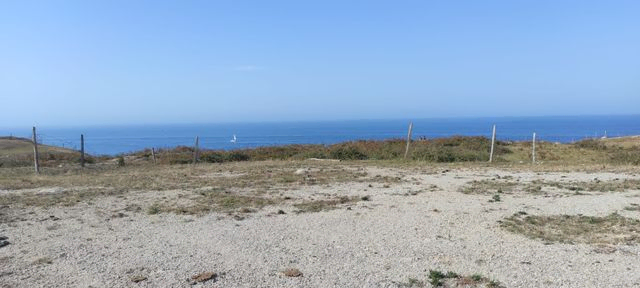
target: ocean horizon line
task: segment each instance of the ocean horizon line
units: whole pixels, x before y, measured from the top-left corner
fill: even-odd
[[[467,120],[484,120],[525,119],[537,119],[546,118],[550,119],[554,118],[561,119],[579,118],[600,117],[640,117],[640,113],[636,114],[572,114],[562,115],[558,114],[554,115],[528,115],[522,116],[518,115],[504,116],[465,116],[443,117],[425,117],[403,118],[399,117],[381,118],[352,118],[317,120],[310,119],[296,120],[266,120],[244,121],[201,121],[181,122],[175,121],[171,122],[109,123],[98,123],[79,125],[70,125],[66,124],[54,125],[42,125],[36,124],[21,126],[0,126],[0,131],[7,130],[36,127],[46,128],[61,129],[117,127],[167,126],[209,125],[229,125],[233,124],[242,125],[269,124],[312,123],[330,123],[353,122],[373,122],[396,121],[418,121],[425,120],[434,121],[441,120],[445,121],[458,120],[464,121]]]

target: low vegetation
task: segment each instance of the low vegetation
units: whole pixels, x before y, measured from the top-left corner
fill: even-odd
[[[426,283],[430,284],[430,287],[472,287],[503,288],[504,286],[499,282],[495,280],[492,280],[479,274],[467,275],[461,275],[452,271],[449,271],[445,273],[437,270],[429,270],[428,279],[426,282],[415,278],[409,278],[407,282],[401,283],[397,286],[404,287],[426,287]]]
[[[0,137],[0,168],[22,167],[34,165],[34,161],[33,142],[29,139],[13,137]],[[39,144],[39,161],[41,166],[46,167],[54,167],[63,164],[80,164],[80,152],[65,148]],[[85,163],[95,163],[97,159],[87,154],[85,158]]]
[[[46,170],[38,177],[28,168],[0,169],[0,190],[13,190],[14,192],[0,194],[0,205],[18,205],[43,207],[60,206],[72,206],[78,203],[89,203],[99,197],[116,197],[124,199],[132,195],[147,193],[152,204],[141,204],[126,211],[143,211],[151,215],[161,213],[194,214],[199,215],[214,211],[229,213],[249,213],[267,206],[285,203],[295,206],[299,212],[316,212],[334,209],[340,205],[369,200],[370,196],[350,197],[341,197],[326,195],[321,195],[312,201],[284,195],[287,191],[307,186],[322,185],[331,185],[344,182],[393,183],[402,182],[401,178],[369,175],[357,166],[328,162],[312,162],[258,161],[260,162],[228,163],[224,167],[211,165],[128,165],[124,167],[106,166],[82,169],[54,168]],[[180,192],[162,194],[171,190]]]
[[[512,193],[515,189],[519,187],[520,183],[505,181],[484,179],[486,180],[478,180],[470,181],[460,188],[460,192],[467,194],[485,194],[508,193]]]
[[[334,199],[324,200],[305,201],[305,202],[298,204],[293,205],[300,210],[296,211],[299,213],[312,212],[317,212],[331,210],[338,208],[339,205],[343,204],[354,203],[360,201],[368,201],[368,196],[358,197],[351,197],[343,196]]]
[[[625,207],[624,210],[629,211],[640,211],[640,204],[632,203],[631,202],[630,206]]]
[[[615,213],[602,217],[575,215],[562,215],[540,216],[527,215],[525,212],[519,212],[501,221],[500,226],[510,232],[523,235],[533,239],[537,239],[552,243],[563,243],[610,244],[636,244],[640,242],[640,220],[627,218]]]
[[[217,163],[245,161],[282,160],[298,160],[311,158],[345,160],[383,160],[402,159],[405,151],[406,141],[402,139],[391,139],[379,141],[364,140],[347,142],[330,145],[292,145],[232,150],[228,151],[220,150],[204,150],[200,152],[200,162]],[[453,136],[455,137],[426,140],[412,141],[410,159],[431,162],[458,162],[489,161],[490,140],[484,137],[473,137]],[[193,148],[182,146],[172,149],[162,149],[157,152],[157,158],[161,163],[178,164],[184,164],[193,162]],[[505,143],[499,141],[495,152],[497,157],[510,152]],[[131,154],[148,160],[152,155],[150,149]]]
[[[366,140],[352,141],[330,145],[302,144],[229,150],[212,150],[204,149],[199,151],[199,163],[219,163],[248,161],[320,159],[349,160],[403,160],[406,144],[404,139],[390,139],[388,140]],[[597,139],[585,140],[570,144],[551,143],[542,141],[537,143],[536,158],[539,162],[546,162],[570,164],[589,164],[640,165],[640,138],[624,138],[622,139]],[[437,163],[472,162],[485,162],[489,160],[490,138],[475,136],[453,136],[448,138],[422,139],[413,141],[408,155],[408,160]],[[30,140],[3,136],[0,140],[0,167],[15,167],[32,166],[33,160],[32,144]],[[527,141],[523,142],[515,142],[497,141],[495,149],[494,162],[501,163],[531,163],[531,143]],[[41,145],[40,158],[42,166],[51,167],[79,162],[79,152],[64,148]],[[150,148],[141,151],[110,157],[98,157],[86,156],[87,163],[109,163],[122,166],[144,162],[152,162],[154,155]],[[187,164],[193,162],[194,151],[192,147],[180,146],[175,148],[155,150],[155,164]]]
[[[498,195],[503,193],[508,194],[520,193],[537,194],[541,194],[555,192],[575,194],[580,194],[581,191],[590,192],[624,192],[632,190],[636,191],[640,190],[640,180],[636,179],[617,179],[604,181],[596,179],[589,181],[568,181],[564,182],[558,181],[550,181],[534,180],[529,182],[521,181],[512,181],[508,179],[493,179],[475,180],[467,183],[458,190],[466,194]]]

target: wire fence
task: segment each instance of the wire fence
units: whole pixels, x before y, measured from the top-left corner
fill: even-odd
[[[85,134],[85,150],[88,154],[97,155],[116,155],[154,148],[172,148],[180,146],[193,146],[196,136],[200,138],[200,146],[204,149],[212,149],[227,150],[299,144],[316,144],[329,145],[343,142],[363,140],[380,140],[406,138],[406,135],[385,133],[354,136],[338,133],[333,135],[259,135],[255,136],[247,135],[242,135],[232,142],[231,137],[223,136],[197,135],[189,136],[164,136],[118,137],[112,137],[101,135],[94,137],[90,134]],[[605,137],[613,138],[627,136],[622,133],[598,133],[577,135],[555,134],[548,134],[538,131],[532,131],[526,134],[520,132],[510,131],[502,132],[498,126],[497,141],[516,142],[532,141],[533,132],[537,133],[536,140],[545,142],[572,143],[586,139],[597,139]],[[71,137],[67,135],[59,135],[45,132],[36,134],[38,143],[79,151],[80,147],[80,134]],[[412,140],[415,141],[456,136],[481,136],[491,138],[490,130],[486,133],[423,133],[419,131],[413,133]],[[23,138],[30,138],[23,134]]]

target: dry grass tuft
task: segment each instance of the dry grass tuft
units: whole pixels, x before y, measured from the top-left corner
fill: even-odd
[[[303,274],[299,269],[295,268],[288,268],[282,272],[285,276],[290,277],[299,277],[303,276]]]
[[[461,275],[451,271],[444,273],[440,271],[436,270],[429,270],[429,282],[432,287],[480,287],[499,288],[504,287],[498,281],[492,280],[479,274],[474,274],[469,276]],[[410,281],[409,284],[417,283],[421,283],[423,282]],[[410,285],[406,287],[424,287],[422,286],[418,286]]]
[[[497,180],[475,180],[465,184],[459,191],[466,194],[484,194],[507,193],[511,193],[517,188],[519,184],[514,182],[509,182]]]
[[[190,278],[194,281],[192,282],[198,283],[205,282],[211,280],[215,281],[218,275],[214,272],[204,272],[193,276]]]
[[[640,206],[639,204],[631,203],[630,206],[625,207],[624,210],[631,211],[640,211]]]
[[[145,276],[140,275],[136,275],[131,277],[130,276],[130,280],[135,283],[137,283],[147,280],[147,277]]]
[[[526,236],[533,239],[538,239],[550,242],[566,243],[607,244],[635,244],[640,242],[640,221],[635,219],[627,218],[615,213],[609,215],[605,217],[599,217],[575,215],[533,216],[526,215],[526,213],[517,213],[502,221],[500,226],[508,231]]]
[[[360,201],[362,201],[362,197],[351,197],[343,196],[334,199],[326,200],[305,201],[305,202],[298,204],[293,205],[300,210],[295,212],[299,213],[318,212],[332,210],[337,209],[340,204],[354,203]]]
[[[597,192],[625,192],[631,190],[640,190],[640,180],[636,179],[626,179],[622,180],[618,179],[606,181],[595,179],[592,181],[568,181],[564,182],[558,181],[548,181],[536,180],[529,182],[519,182],[491,179],[477,180],[471,181],[462,186],[459,191],[466,194],[480,194],[487,195],[499,193],[503,193],[510,194],[518,192],[522,192],[532,194],[541,194],[550,192],[548,188],[556,189],[554,192],[562,192],[568,194],[580,194],[580,191]]]

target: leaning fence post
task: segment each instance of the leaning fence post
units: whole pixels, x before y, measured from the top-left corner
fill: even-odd
[[[199,137],[197,136],[196,135],[194,148],[193,161],[194,166],[197,163],[199,154]]]
[[[156,164],[156,160],[155,147],[154,149],[152,146],[151,151],[153,162],[155,164]]]
[[[493,128],[492,137],[491,146],[490,157],[489,162],[492,162],[493,158],[494,150],[495,141],[496,137],[496,126],[494,123]]]
[[[537,133],[533,132],[532,149],[532,163],[535,164],[536,160],[535,150],[536,146],[535,148],[536,142],[536,134]]]
[[[34,157],[35,173],[38,174],[39,174],[39,155],[38,151],[37,142],[36,127],[34,126],[32,131],[33,131],[32,135],[32,139],[34,147]]]
[[[82,133],[80,139],[81,144],[80,155],[80,161],[81,167],[85,167],[85,159],[84,142],[84,137]]]
[[[409,151],[411,139],[412,137],[412,132],[413,124],[411,121],[409,124],[407,140],[405,152],[404,157],[404,159],[406,159]]]

